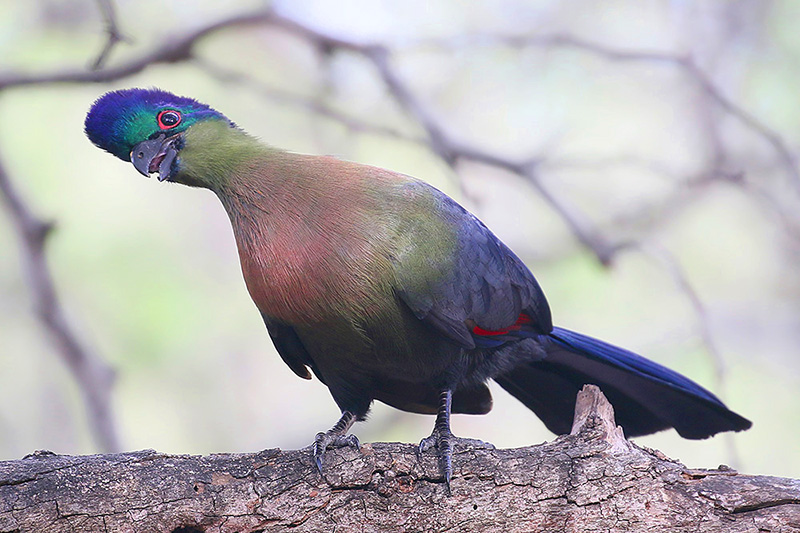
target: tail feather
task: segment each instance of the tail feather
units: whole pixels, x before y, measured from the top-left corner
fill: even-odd
[[[499,384],[537,414],[551,431],[561,434],[570,431],[573,416],[575,396],[582,386],[587,383],[598,385],[614,407],[617,420],[628,436],[644,435],[672,427],[683,437],[691,439],[702,439],[723,431],[748,429],[751,422],[730,410],[712,393],[684,376],[631,352],[584,335],[561,328],[555,328],[550,334],[539,338],[547,354],[543,360],[526,363],[496,378]]]

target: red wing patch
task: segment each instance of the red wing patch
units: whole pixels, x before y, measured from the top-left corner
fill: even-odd
[[[497,330],[486,330],[476,325],[472,329],[473,334],[481,336],[495,336],[508,334],[510,332],[520,330],[523,325],[531,323],[532,321],[531,317],[525,313],[521,313],[514,324],[508,328]]]

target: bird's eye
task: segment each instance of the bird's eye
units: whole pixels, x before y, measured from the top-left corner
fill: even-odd
[[[181,116],[180,112],[173,110],[162,110],[157,117],[158,124],[161,129],[169,129],[173,128],[178,125],[181,121]]]

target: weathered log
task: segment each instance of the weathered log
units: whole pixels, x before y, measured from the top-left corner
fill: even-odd
[[[713,470],[690,469],[658,452],[628,443],[613,420],[613,411],[597,388],[589,386],[579,394],[572,434],[558,437],[554,442],[523,448],[502,450],[456,447],[452,493],[448,497],[432,451],[419,458],[414,445],[393,443],[364,444],[360,449],[331,450],[325,457],[325,478],[317,473],[308,449],[295,451],[267,450],[258,453],[199,456],[168,455],[152,451],[86,456],[63,456],[41,451],[20,460],[0,462],[0,532],[164,532],[351,531],[543,531],[800,532],[800,480],[739,474],[725,467]]]

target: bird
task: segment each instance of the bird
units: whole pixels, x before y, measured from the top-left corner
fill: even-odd
[[[552,433],[570,432],[576,394],[584,384],[598,385],[614,407],[617,421],[629,438],[673,428],[685,439],[703,439],[721,432],[750,429],[752,422],[727,408],[717,396],[685,376],[630,351],[580,333],[554,326],[546,296],[529,268],[475,216],[438,189],[414,177],[329,156],[305,155],[279,149],[256,139],[218,111],[194,99],[155,88],[132,88],[106,92],[91,105],[83,127],[91,143],[130,164],[142,175],[157,174],[159,181],[209,189],[219,198],[231,222],[246,287],[260,313],[279,356],[298,377],[312,380],[312,373],[326,386],[342,414],[333,427],[316,435],[310,452],[321,474],[327,449],[360,445],[350,430],[355,422],[364,420],[376,400],[402,411],[436,415],[432,434],[420,441],[419,454],[435,448],[440,474],[450,490],[453,447],[461,442],[450,430],[451,413],[486,414],[492,409],[491,379],[533,411]]]

